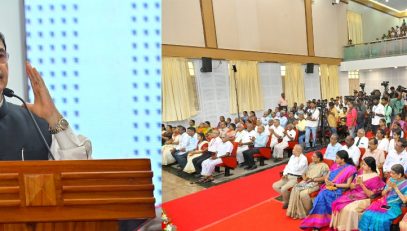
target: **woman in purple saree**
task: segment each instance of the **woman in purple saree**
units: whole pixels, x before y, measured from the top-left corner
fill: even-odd
[[[373,157],[365,157],[361,164],[362,173],[357,176],[350,185],[350,190],[346,192],[339,198],[332,203],[332,217],[330,225],[331,230],[348,231],[358,230],[358,226],[359,218],[364,209],[370,205],[370,201],[369,197],[380,192],[384,188],[385,184],[377,173],[376,162]]]
[[[329,226],[331,218],[332,209],[331,206],[333,202],[342,195],[343,191],[349,187],[352,181],[354,175],[356,174],[357,170],[354,165],[352,160],[344,149],[337,152],[335,163],[331,168],[324,185],[321,186],[321,190],[317,196],[314,201],[313,207],[310,211],[308,216],[301,222],[300,227],[302,229],[307,230],[311,229],[316,230]]]

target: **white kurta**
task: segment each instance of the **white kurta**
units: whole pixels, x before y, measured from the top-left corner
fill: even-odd
[[[288,135],[284,136],[283,141],[279,143],[274,146],[273,155],[274,158],[283,158],[284,149],[288,147],[288,143],[290,140],[288,136],[286,136]],[[293,129],[289,131],[287,131],[287,134],[291,137],[295,138],[296,134],[296,131]]]
[[[222,142],[222,144],[218,145],[217,152],[217,157],[219,157],[215,159],[209,158],[202,162],[202,170],[201,175],[204,176],[209,176],[213,173],[216,166],[217,165],[223,162],[221,158],[218,158],[227,154],[225,153],[231,153],[233,149],[233,144],[229,141],[226,142]]]

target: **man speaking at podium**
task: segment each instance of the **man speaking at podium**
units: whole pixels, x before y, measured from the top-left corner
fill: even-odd
[[[90,140],[83,136],[74,134],[70,127],[68,122],[58,111],[41,76],[36,69],[27,63],[26,69],[34,95],[34,104],[27,104],[28,108],[33,114],[39,128],[45,139],[42,139],[40,134],[37,130],[27,110],[23,107],[7,102],[5,97],[7,89],[8,77],[8,61],[9,55],[7,52],[5,38],[0,31],[0,160],[45,160],[54,158],[57,160],[65,160],[74,159],[78,160],[91,159],[91,155],[92,149]],[[52,154],[50,154],[45,141],[50,148]]]

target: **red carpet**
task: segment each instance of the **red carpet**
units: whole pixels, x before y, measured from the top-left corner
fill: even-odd
[[[286,210],[281,209],[281,203],[273,200],[261,204],[255,207],[242,212],[234,216],[228,218],[216,223],[210,225],[199,230],[209,231],[226,230],[246,230],[267,231],[271,230],[276,231],[291,231],[300,230],[299,228],[300,220],[294,220],[286,216],[285,213]]]
[[[273,230],[283,230],[298,230],[299,221],[290,219],[285,216],[285,210],[281,210],[282,203],[271,199],[279,195],[272,189],[272,183],[276,181],[280,178],[279,172],[283,170],[284,166],[278,166],[271,169],[227,183],[165,203],[162,206],[164,210],[171,219],[173,224],[177,226],[178,230],[185,231],[201,229],[206,230],[271,230],[268,228],[273,228]]]

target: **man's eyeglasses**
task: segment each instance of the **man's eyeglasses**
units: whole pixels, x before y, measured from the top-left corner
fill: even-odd
[[[0,63],[7,63],[9,58],[9,53],[5,52],[0,52]]]

